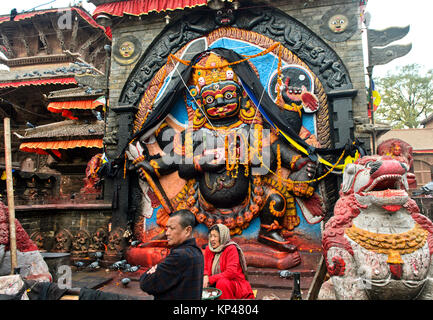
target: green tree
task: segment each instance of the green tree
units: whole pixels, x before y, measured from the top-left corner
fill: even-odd
[[[420,122],[433,112],[433,70],[428,70],[423,74],[419,73],[422,67],[417,64],[411,64],[397,68],[396,73],[392,73],[388,72],[386,76],[375,81],[376,87],[381,96],[381,102],[375,114],[376,120],[387,122],[394,128],[416,128],[420,126]]]

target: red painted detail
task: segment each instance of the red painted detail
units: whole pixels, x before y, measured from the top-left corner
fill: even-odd
[[[135,16],[148,14],[151,12],[172,11],[172,10],[190,8],[198,6],[203,6],[207,4],[208,0],[175,0],[171,1],[159,0],[128,0],[126,1],[120,1],[102,4],[96,7],[93,13],[93,17],[96,18],[100,14],[108,14],[113,16],[117,16],[121,17],[125,15],[133,15]]]
[[[16,234],[17,250],[21,252],[38,251],[38,249],[34,242],[32,241],[27,233],[23,228],[17,219],[15,219]],[[9,236],[9,217],[8,208],[0,201],[0,245],[5,245],[5,251],[9,250],[10,243]]]
[[[38,80],[34,80],[16,81],[1,83],[0,84],[0,88],[11,88],[9,87],[16,88],[26,86],[36,86],[54,84],[60,84],[64,85],[71,84],[77,84],[77,83],[74,77],[70,77],[66,78],[44,79]]]
[[[424,229],[428,231],[427,243],[428,243],[430,255],[433,255],[433,222],[419,212],[419,209],[416,203],[413,199],[409,199],[408,203],[405,204],[405,206],[411,213],[412,218]]]
[[[400,264],[389,264],[389,267],[391,272],[395,279],[400,280],[402,275],[402,265]]]
[[[344,249],[353,255],[353,250],[349,242],[344,236],[344,230],[352,226],[352,221],[360,212],[360,206],[353,194],[341,197],[337,202],[334,208],[334,216],[326,223],[322,238],[322,245],[325,257],[328,250],[332,247],[339,247]]]
[[[325,215],[325,211],[323,205],[323,199],[316,193],[314,193],[311,197],[303,199],[304,204],[313,216],[320,216],[324,217]]]
[[[327,269],[330,276],[343,276],[345,272],[345,264],[346,266],[344,259],[339,256],[332,258],[332,265],[329,265],[327,260]]]
[[[160,206],[161,204],[155,193],[149,188],[148,192],[147,193],[148,196],[151,201],[151,204],[152,208],[156,208]]]
[[[145,247],[147,248],[130,247],[126,253],[126,259],[130,265],[139,265],[144,268],[151,267],[161,262],[169,253],[169,249],[165,247]]]
[[[381,207],[386,210],[391,212],[395,212],[401,209],[403,207],[400,205],[385,205]]]
[[[308,107],[311,111],[316,111],[318,108],[318,101],[317,97],[313,94],[307,91],[303,91],[301,95],[301,99],[304,105]]]

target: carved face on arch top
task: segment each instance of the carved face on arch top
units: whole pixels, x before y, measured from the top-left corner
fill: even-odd
[[[222,26],[228,26],[233,24],[235,20],[235,11],[233,8],[229,7],[224,7],[216,12],[215,21],[217,25]]]
[[[328,25],[331,31],[335,33],[341,33],[345,31],[348,26],[349,19],[344,15],[340,14],[339,15],[335,15],[330,18],[328,22]]]
[[[131,57],[133,54],[135,50],[135,45],[130,41],[124,41],[119,48],[119,52],[122,57],[127,58]]]
[[[240,109],[241,88],[236,82],[229,80],[225,81],[222,81],[203,86],[200,91],[199,98],[197,102],[209,119],[217,122],[220,120],[237,119]]]

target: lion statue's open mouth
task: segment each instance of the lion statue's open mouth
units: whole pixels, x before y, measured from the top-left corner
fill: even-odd
[[[351,164],[346,167],[343,180],[342,192],[347,193],[354,193],[357,200],[361,205],[375,205],[380,206],[389,211],[396,211],[407,202],[408,198],[407,165],[390,157],[382,156],[371,156],[362,158],[355,164]]]

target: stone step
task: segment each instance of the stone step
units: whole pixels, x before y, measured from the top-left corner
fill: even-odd
[[[253,288],[253,290],[256,290],[256,295],[255,299],[260,300],[291,300],[292,290],[282,289],[257,288]],[[301,290],[303,300],[307,300],[308,291],[309,290]]]
[[[280,278],[280,274],[281,270],[276,269],[258,268],[252,267],[248,267],[248,275],[266,276],[278,278]],[[293,272],[298,272],[301,274],[301,278],[304,277],[313,277],[316,271],[314,270],[307,270],[299,268],[293,268],[288,271]]]
[[[257,288],[281,289],[292,291],[294,279],[288,279],[278,278],[271,276],[255,275],[251,275],[248,279],[252,287]],[[301,276],[300,280],[301,284],[301,289],[308,291],[313,280],[313,276]]]

